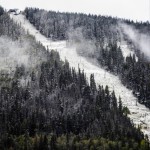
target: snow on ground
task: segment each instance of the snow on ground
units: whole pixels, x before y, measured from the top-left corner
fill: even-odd
[[[22,14],[18,15],[16,15],[10,14],[11,18],[13,18],[15,22],[21,23],[22,27],[23,27],[30,32],[29,33],[35,36],[36,40],[41,42],[45,47],[49,46],[49,49],[56,49],[60,54],[60,58],[63,60],[67,59],[69,62],[71,67],[74,67],[77,71],[78,69],[78,65],[86,74],[88,80],[89,80],[90,74],[94,72],[96,83],[104,86],[108,85],[110,90],[114,90],[116,94],[117,98],[121,96],[123,104],[123,105],[128,107],[131,113],[129,116],[135,125],[136,126],[141,125],[143,133],[148,135],[148,136],[150,140],[150,110],[145,107],[145,106],[138,103],[136,98],[132,93],[132,91],[128,89],[124,86],[122,84],[118,77],[104,70],[104,69],[97,66],[89,62],[83,57],[78,55],[75,48],[70,48],[66,46],[66,41],[59,41],[55,42],[51,41],[37,31]],[[127,48],[125,46],[124,51],[126,51]],[[129,52],[124,52],[127,54]]]
[[[131,55],[132,57],[135,53],[134,50],[130,48],[130,47],[127,43],[127,42],[123,40],[123,41],[119,43],[118,41],[118,47],[119,45],[122,51],[122,53],[124,57],[125,59],[126,57]],[[135,54],[135,56],[137,62],[138,58]]]
[[[119,46],[120,46],[122,53],[124,58],[126,58],[126,57],[131,55],[132,56],[135,54],[135,58],[137,62],[138,58],[135,53],[134,51],[132,46],[128,44],[126,40],[125,41],[124,36],[123,32],[124,32],[120,26],[120,24],[118,24],[118,30],[120,35],[121,41],[116,44]]]

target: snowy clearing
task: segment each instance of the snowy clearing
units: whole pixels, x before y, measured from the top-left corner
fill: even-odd
[[[131,48],[130,47],[127,43],[127,42],[122,39],[122,41],[117,43],[118,46],[120,46],[122,53],[124,58],[126,58],[126,57],[131,55],[131,56],[135,55],[135,58],[137,62],[138,58],[135,53],[133,49]]]
[[[60,54],[60,58],[63,60],[67,59],[69,62],[71,67],[73,67],[78,70],[78,65],[85,72],[88,79],[89,81],[90,73],[94,73],[96,83],[104,86],[108,85],[110,90],[114,90],[118,99],[119,95],[120,96],[122,100],[123,105],[128,107],[130,111],[131,114],[129,116],[135,125],[136,126],[141,125],[143,133],[148,135],[148,136],[150,140],[150,110],[145,107],[145,106],[138,103],[136,98],[132,93],[132,91],[128,89],[124,86],[122,84],[118,77],[104,70],[104,69],[97,66],[87,61],[87,59],[83,57],[78,55],[75,48],[70,48],[66,46],[66,41],[56,42],[51,41],[37,31],[22,14],[18,15],[16,15],[10,14],[11,18],[13,18],[17,23],[21,23],[22,27],[29,31],[30,34],[34,35],[37,41],[40,41],[46,48],[48,45],[49,49],[52,49],[57,50]],[[125,46],[124,51],[126,51],[126,47]]]
[[[124,57],[126,58],[126,57],[131,55],[132,56],[135,54],[133,50],[130,49],[126,42],[125,43],[121,43],[120,46],[121,49]],[[138,60],[137,56],[136,59],[137,60]]]

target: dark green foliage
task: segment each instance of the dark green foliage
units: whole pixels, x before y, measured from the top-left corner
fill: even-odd
[[[15,72],[11,77],[9,81],[9,85],[1,85],[0,88],[0,149],[29,150],[46,150],[50,149],[54,150],[61,149],[106,149],[127,149],[132,148],[137,150],[142,148],[147,149],[149,148],[148,141],[141,132],[140,129],[136,129],[127,116],[121,102],[117,105],[117,99],[114,92],[110,93],[108,86],[104,87],[100,86],[97,90],[93,73],[91,76],[89,85],[87,81],[85,73],[79,69],[77,73],[74,68],[70,68],[68,61],[63,62],[61,61],[58,53],[52,50],[49,52],[40,44],[35,42],[34,38],[22,31],[21,27],[13,23],[13,21],[5,14],[0,17],[0,24],[3,30],[0,35],[7,35],[13,40],[18,40],[23,36],[28,37],[24,40],[32,39],[32,46],[30,50],[34,51],[36,46],[37,55],[46,58],[29,71],[23,66],[17,66]],[[27,83],[23,85],[21,81],[22,77]],[[9,30],[3,25],[8,24]],[[27,15],[31,15],[28,11]],[[115,48],[113,53],[116,53]],[[113,61],[117,64],[117,61]]]
[[[120,30],[118,28],[118,22],[124,22],[129,25],[133,25],[135,28],[140,30],[140,32],[148,34],[150,30],[150,25],[148,22],[142,23],[135,22],[111,17],[92,15],[88,15],[80,13],[64,13],[52,11],[47,11],[42,9],[34,8],[26,8],[24,12],[27,19],[43,34],[47,37],[56,40],[61,40],[68,39],[68,29],[73,28],[73,29],[82,28],[83,30],[83,36],[87,39],[95,39],[96,41],[97,46],[103,47],[106,43],[116,43],[116,42],[121,40]],[[128,38],[124,35],[126,39]],[[76,39],[79,40],[81,39]]]
[[[126,57],[126,59],[123,58],[120,48],[115,46],[114,49],[111,45],[109,51],[106,47],[106,49],[101,51],[100,57],[98,59],[100,64],[106,68],[106,70],[110,71],[119,76],[123,84],[128,88],[133,90],[133,94],[138,98],[139,103],[144,104],[149,108],[150,108],[150,100],[149,102],[150,96],[150,77],[149,79],[150,73],[150,68],[149,61],[145,58],[142,56],[144,55],[139,53],[138,61],[136,61],[135,56],[136,55]]]
[[[16,40],[20,38],[23,31],[24,30],[20,27],[21,26],[16,24],[13,22],[14,21],[10,19],[8,14],[4,13],[4,14],[0,16],[0,36],[4,35],[7,36],[13,40]]]
[[[102,66],[106,68],[106,70],[110,71],[119,76],[123,84],[129,88],[133,90],[133,94],[138,97],[140,103],[144,104],[150,108],[150,80],[149,76],[150,76],[149,62],[144,56],[126,35],[122,32],[124,40],[134,49],[139,61],[136,61],[135,56],[128,56],[125,60],[122,54],[121,48],[117,46],[117,42],[121,42],[122,35],[120,34],[120,30],[118,26],[118,22],[124,22],[129,25],[131,25],[137,29],[138,29],[139,33],[143,33],[149,35],[150,33],[150,25],[148,22],[144,23],[140,22],[140,23],[127,20],[119,19],[110,17],[91,15],[80,14],[74,13],[58,13],[51,11],[47,11],[34,8],[26,8],[24,12],[25,12],[26,17],[39,31],[47,37],[51,37],[54,39],[61,40],[68,39],[68,34],[67,34],[69,27],[74,29],[78,28],[82,28],[83,35],[85,39],[91,40],[95,43],[97,50],[95,57]]]
[[[89,15],[73,13],[63,13],[51,11],[47,11],[36,8],[26,8],[24,12],[25,12],[26,17],[42,34],[46,35],[46,37],[55,39],[60,40],[68,39],[68,37],[67,32],[69,28],[77,29],[75,28],[82,27],[83,29],[83,33],[86,38],[90,39],[94,39],[96,38],[99,42],[99,40],[104,42],[105,39],[103,38],[107,37],[110,41],[114,36],[117,40],[118,33],[115,32],[111,33],[109,29],[114,25],[116,25],[117,21],[115,18],[109,17],[99,16],[93,15]]]
[[[3,7],[0,6],[0,16],[4,14],[4,10]]]
[[[149,145],[147,140],[142,140],[141,142],[137,142],[133,139],[129,139],[127,144],[125,137],[124,140],[110,140],[105,138],[99,137],[93,137],[89,138],[85,136],[70,134],[68,136],[68,141],[67,139],[67,135],[64,134],[60,136],[57,136],[53,134],[52,135],[48,135],[40,134],[41,135],[36,135],[36,136],[32,138],[30,137],[26,137],[26,135],[22,135],[17,137],[15,136],[10,135],[6,135],[1,142],[6,146],[5,149],[8,150],[12,150],[10,149],[17,150],[80,150],[78,149],[85,150],[93,150],[97,149],[104,150],[149,150]],[[2,150],[3,148],[4,147],[0,147]]]
[[[1,126],[1,130],[3,134],[9,133],[9,134],[17,136],[25,135],[25,139],[29,137],[34,137],[36,133],[56,133],[57,136],[64,134],[68,135],[69,134],[73,133],[77,135],[81,134],[85,136],[92,137],[102,137],[107,138],[111,140],[123,140],[126,136],[126,139],[133,139],[139,143],[143,138],[143,136],[140,130],[134,128],[130,121],[124,114],[120,103],[118,110],[116,97],[114,92],[110,94],[108,87],[104,88],[100,86],[98,91],[95,86],[94,76],[91,74],[91,84],[89,85],[85,82],[81,82],[81,79],[87,80],[83,78],[84,74],[80,72],[76,73],[73,69],[71,70],[68,66],[68,62],[63,63],[60,60],[57,52],[51,51],[48,58],[47,62],[42,62],[40,70],[34,81],[30,81],[27,86],[23,87],[20,86],[19,80],[14,78],[14,80],[9,88],[1,88],[0,95],[1,99],[0,103],[1,105],[0,114],[0,118],[3,123]],[[39,147],[43,147],[43,143],[47,143],[47,138],[45,137],[44,139],[40,139]],[[30,146],[30,141],[25,142],[26,147]],[[57,68],[55,66],[57,61]],[[53,148],[55,145],[53,142]],[[39,87],[36,85],[40,85]]]

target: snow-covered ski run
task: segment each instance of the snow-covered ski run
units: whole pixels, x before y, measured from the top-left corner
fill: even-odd
[[[110,91],[114,90],[117,97],[118,98],[120,96],[122,100],[123,105],[128,107],[130,111],[131,114],[129,116],[135,125],[136,126],[141,125],[143,133],[148,135],[148,136],[150,140],[150,110],[143,105],[142,105],[137,102],[137,98],[133,95],[131,90],[128,89],[124,86],[122,84],[118,77],[104,70],[104,69],[89,62],[83,57],[78,55],[75,48],[70,48],[66,46],[66,41],[56,42],[51,41],[44,36],[40,34],[41,33],[37,30],[36,30],[34,26],[30,24],[28,20],[26,19],[24,15],[20,14],[21,15],[16,15],[10,14],[11,18],[16,22],[21,24],[24,29],[28,31],[31,35],[35,36],[36,40],[39,41],[46,47],[48,46],[49,49],[53,49],[57,50],[60,54],[60,58],[63,60],[67,59],[69,62],[71,67],[73,67],[78,70],[78,65],[85,72],[88,79],[89,79],[90,75],[90,74],[94,73],[96,83],[104,86],[108,85],[110,90]]]

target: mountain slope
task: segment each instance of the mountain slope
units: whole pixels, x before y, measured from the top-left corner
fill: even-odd
[[[117,106],[117,99],[114,92],[110,92],[107,85],[104,89],[100,84],[97,89],[93,73],[90,76],[90,83],[87,82],[85,73],[79,68],[77,68],[78,72],[71,68],[68,62],[60,60],[59,53],[53,50],[46,49],[43,45],[36,41],[34,37],[27,32],[24,31],[21,25],[17,24],[5,13],[0,18],[0,33],[2,41],[2,45],[0,47],[0,52],[4,54],[10,50],[10,57],[12,52],[17,52],[14,56],[18,60],[20,59],[25,61],[20,62],[20,61],[14,63],[14,74],[0,73],[0,135],[0,149],[15,149],[19,150],[24,149],[34,149],[38,150],[45,149],[70,149],[91,149],[94,147],[101,150],[103,146],[106,150],[115,149],[123,149],[121,148],[141,150],[144,147],[149,147],[147,137],[145,137],[139,128],[135,128],[133,124],[127,116],[128,110],[122,106],[120,99]],[[50,44],[55,48],[59,47],[60,51],[62,46],[65,49],[64,43],[55,42]],[[25,55],[28,55],[30,59],[27,65],[25,59],[20,58]],[[24,55],[17,55],[18,52],[23,52]],[[22,42],[27,43],[27,45],[22,44]],[[8,71],[12,72],[9,68]],[[6,40],[8,38],[10,42]],[[14,42],[15,48],[13,45]]]
[[[75,48],[68,48],[66,45],[66,41],[56,42],[51,41],[39,33],[26,19],[23,15],[17,15],[17,16],[10,14],[11,18],[13,18],[15,22],[21,23],[21,25],[24,29],[29,31],[29,33],[35,36],[36,40],[41,42],[46,48],[52,49],[56,49],[60,54],[61,59],[63,60],[67,59],[69,62],[71,67],[74,67],[77,71],[78,69],[78,64],[80,67],[82,71],[83,69],[87,76],[87,77],[89,81],[90,74],[94,72],[95,79],[97,84],[100,84],[104,86],[108,85],[109,86],[111,91],[113,91],[114,90],[118,98],[120,96],[122,100],[123,104],[123,105],[128,107],[131,113],[129,116],[136,126],[139,125],[143,126],[142,127],[142,131],[150,137],[150,111],[144,106],[138,103],[136,98],[133,96],[132,91],[127,89],[127,88],[122,85],[118,77],[113,75],[96,65],[92,64],[85,59],[85,58],[78,55]]]

